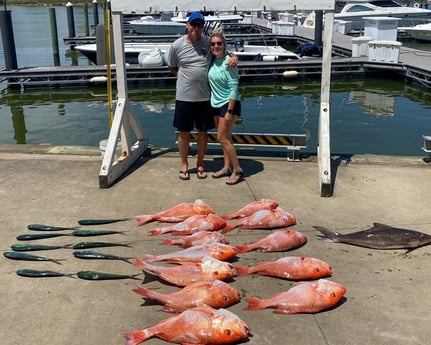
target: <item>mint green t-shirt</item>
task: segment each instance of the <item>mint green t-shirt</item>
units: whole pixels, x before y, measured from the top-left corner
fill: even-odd
[[[227,55],[220,59],[212,58],[208,72],[208,79],[211,89],[211,105],[216,108],[219,108],[225,104],[231,99],[239,101],[241,96],[238,91],[239,78],[238,69],[237,67],[227,67],[226,62],[231,58]]]

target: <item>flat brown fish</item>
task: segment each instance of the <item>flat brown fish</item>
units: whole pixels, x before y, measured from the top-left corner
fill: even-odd
[[[342,234],[320,226],[312,226],[317,230],[323,234],[325,238],[331,241],[369,248],[385,250],[390,249],[408,249],[408,252],[420,247],[431,244],[431,235],[416,231],[402,228],[398,228],[379,223],[373,223],[373,227],[369,229],[361,231],[346,234]]]

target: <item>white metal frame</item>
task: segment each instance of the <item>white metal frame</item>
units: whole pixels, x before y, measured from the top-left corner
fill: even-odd
[[[110,186],[140,157],[148,150],[148,141],[144,135],[142,128],[133,111],[128,98],[127,80],[124,51],[123,38],[123,29],[122,16],[121,12],[112,13],[113,33],[117,86],[118,96],[114,116],[100,170],[99,177],[99,184],[100,188],[105,188]],[[116,148],[120,141],[122,155],[116,159],[115,154]],[[131,130],[133,130],[137,138],[136,143],[132,145]]]
[[[331,196],[332,192],[331,164],[330,155],[330,84],[333,22],[334,16],[335,0],[269,0],[265,1],[257,0],[221,0],[216,2],[204,0],[111,0],[111,5],[117,74],[118,99],[114,119],[100,173],[101,186],[108,186],[116,179],[146,150],[148,145],[142,130],[131,109],[127,96],[127,84],[124,57],[122,26],[122,13],[141,13],[145,11],[189,11],[212,10],[216,11],[251,10],[259,9],[269,11],[278,10],[282,11],[295,10],[325,10],[324,19],[323,50],[322,63],[321,98],[319,120],[318,147],[319,177],[321,197]],[[114,162],[114,155],[116,144],[121,135],[121,147],[126,152],[124,160]],[[137,147],[132,149],[129,144],[129,129],[131,125],[138,137]]]

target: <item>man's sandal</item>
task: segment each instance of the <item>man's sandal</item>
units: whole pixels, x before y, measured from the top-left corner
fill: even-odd
[[[207,177],[207,173],[204,167],[202,166],[198,166],[197,169],[197,178],[200,179],[206,179]]]
[[[180,170],[179,173],[179,179],[184,180],[190,180],[190,175],[188,170],[182,171],[184,170]]]

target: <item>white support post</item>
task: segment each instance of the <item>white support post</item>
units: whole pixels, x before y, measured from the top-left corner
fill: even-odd
[[[127,79],[123,46],[124,42],[123,37],[123,25],[121,12],[112,12],[113,35],[115,52],[117,90],[118,96],[114,116],[107,143],[99,175],[99,188],[105,188],[110,187],[132,164],[148,150],[148,141],[144,135],[142,128],[133,111],[130,104],[127,93]],[[121,156],[116,159],[115,155],[117,144],[121,146]],[[136,143],[132,145],[131,130],[133,130],[137,139]]]
[[[331,71],[332,38],[334,11],[326,11],[324,21],[323,49],[322,60],[321,96],[319,120],[318,147],[318,158],[321,196],[326,197],[331,196],[332,192],[331,166],[330,151],[330,93]]]

